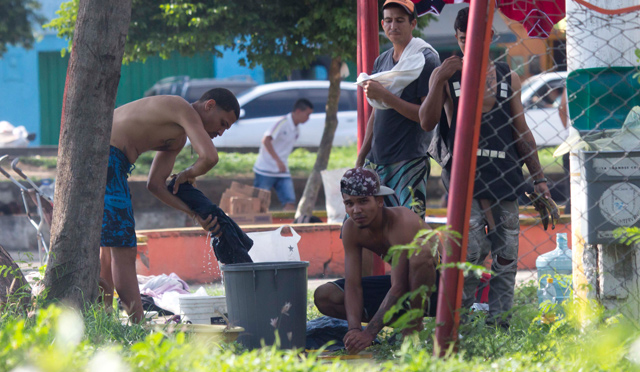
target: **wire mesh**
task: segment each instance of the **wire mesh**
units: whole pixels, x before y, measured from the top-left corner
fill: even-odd
[[[572,289],[574,296],[596,299],[608,308],[636,319],[640,314],[640,258],[636,245],[620,242],[615,230],[640,226],[640,107],[636,113],[633,108],[640,105],[640,87],[638,69],[640,54],[636,43],[640,34],[640,13],[636,10],[621,14],[603,14],[576,2],[567,1],[567,17],[554,26],[546,38],[531,38],[521,22],[509,19],[500,10],[494,17],[494,25],[502,21],[517,38],[512,42],[504,34],[494,35],[485,96],[469,236],[467,261],[491,268],[492,276],[488,282],[466,276],[462,307],[488,310],[490,315],[504,320],[517,315],[517,307],[513,308],[515,287],[534,281],[537,291],[523,301],[536,304],[543,293],[547,275],[554,278],[557,299],[564,299]],[[543,227],[541,216],[525,193],[544,193],[543,185],[547,185],[551,198],[557,203],[561,216],[554,226]],[[530,137],[517,130],[519,123],[523,117],[535,141],[535,147],[528,147]],[[498,1],[499,6],[528,7],[540,2],[528,1]],[[514,74],[511,79],[501,80],[497,66],[505,62]],[[549,6],[539,19],[562,15],[560,7]],[[558,248],[559,234],[566,234],[569,251]],[[508,98],[500,100],[505,81],[509,85]],[[522,183],[513,184],[519,171],[523,170]],[[521,81],[521,89],[514,88],[516,78]],[[543,178],[548,180],[534,185],[534,180]],[[442,177],[446,184],[447,170],[445,166]],[[505,136],[506,131],[513,134],[510,139]]]

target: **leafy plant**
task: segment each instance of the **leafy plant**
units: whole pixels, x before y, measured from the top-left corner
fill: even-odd
[[[613,231],[614,238],[619,239],[622,244],[631,245],[635,245],[640,243],[640,228],[636,227],[619,227]]]

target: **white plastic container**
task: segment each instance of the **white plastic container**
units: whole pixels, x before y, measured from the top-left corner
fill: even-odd
[[[215,313],[216,298],[213,296],[185,296],[179,298],[180,314],[184,316],[184,320],[192,323],[193,324],[211,324],[211,318],[215,316],[220,316]]]
[[[222,315],[226,316],[227,312],[227,307],[226,296],[213,296],[214,302],[214,316],[218,317]]]

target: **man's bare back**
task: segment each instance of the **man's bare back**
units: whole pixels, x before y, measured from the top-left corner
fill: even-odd
[[[202,139],[207,141],[220,134],[218,128],[211,127],[207,128],[194,107],[181,97],[175,96],[156,96],[141,99],[127,104],[116,109],[114,113],[112,132],[110,144],[124,152],[131,163],[135,162],[139,155],[147,151],[179,151],[187,141],[187,131],[185,126],[190,124],[193,132]],[[231,112],[225,120],[227,124],[226,130],[235,120],[235,115]]]
[[[197,121],[201,122],[192,106],[182,98],[175,96],[155,96],[141,99],[117,108],[114,112],[112,132],[110,144],[123,151],[131,163],[135,162],[139,155],[150,150],[164,151],[181,149],[184,145],[187,137],[184,128],[177,123],[183,117],[196,117]]]

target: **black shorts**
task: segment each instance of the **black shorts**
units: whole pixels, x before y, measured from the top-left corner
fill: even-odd
[[[370,276],[362,278],[363,306],[366,320],[370,320],[378,310],[387,293],[391,287],[391,277],[388,275],[383,275],[381,276]],[[437,287],[439,283],[439,271],[436,269],[436,289],[431,295],[425,311],[425,316],[431,317],[435,317],[437,305]],[[330,283],[335,285],[343,291],[344,291],[345,279],[340,279]]]

